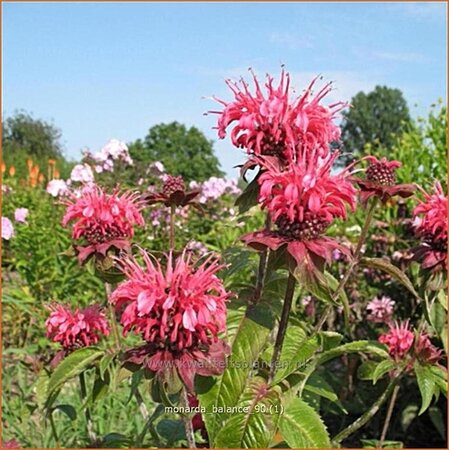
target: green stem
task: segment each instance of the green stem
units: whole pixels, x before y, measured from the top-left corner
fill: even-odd
[[[87,432],[90,442],[95,445],[97,438],[95,433],[93,429],[93,425],[92,418],[90,413],[90,409],[87,405],[85,409],[86,422]],[[87,396],[86,384],[85,381],[84,372],[79,373],[80,389],[80,394],[82,403],[84,403]]]
[[[268,262],[268,257],[269,251],[270,250],[266,249],[260,253],[259,260],[259,264],[257,277],[255,289],[254,294],[252,300],[252,304],[256,304],[260,301],[263,291],[265,280]],[[268,213],[266,219],[265,226],[265,230],[270,230],[271,226],[271,219]]]
[[[271,384],[274,378],[279,360],[285,336],[292,304],[294,293],[296,281],[295,277],[289,272],[281,317],[274,347],[270,368],[268,380],[268,384]]]
[[[51,426],[52,434],[55,441],[56,447],[56,448],[60,448],[60,444],[58,435],[56,429],[53,417],[53,411],[51,411],[49,417],[50,422]]]
[[[182,418],[184,424],[186,436],[188,444],[188,448],[196,448],[195,438],[194,433],[191,416],[184,414]],[[180,405],[186,409],[189,407],[188,397],[187,395],[187,391],[184,387],[181,392],[181,398]]]
[[[355,267],[359,262],[362,247],[368,235],[369,228],[371,224],[374,215],[374,211],[377,204],[377,198],[374,198],[368,210],[355,251],[352,259],[345,274],[339,283],[336,290],[331,297],[332,302],[334,302],[338,299],[353,271]],[[332,305],[328,305],[324,311],[319,321],[315,327],[313,334],[317,334],[321,329],[333,308]]]
[[[394,407],[400,387],[401,386],[397,385],[394,388],[393,393],[390,400],[386,417],[384,424],[379,442],[377,447],[382,448],[387,434],[391,419]]]
[[[112,287],[110,283],[106,282],[104,283],[105,287],[109,312],[112,331],[115,343],[116,351],[119,351],[121,348],[121,342],[120,335],[116,318],[115,311],[113,306],[109,301],[112,291]]]
[[[372,419],[389,397],[393,391],[399,380],[399,376],[391,379],[385,391],[381,395],[366,412],[332,439],[332,446],[338,446],[342,441],[361,428]]]

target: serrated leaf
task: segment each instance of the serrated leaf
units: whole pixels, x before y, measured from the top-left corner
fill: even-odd
[[[65,382],[77,375],[87,368],[91,364],[103,354],[103,351],[94,347],[85,347],[87,348],[82,348],[75,351],[66,357],[57,367],[49,379],[47,391],[47,406],[49,406],[49,401],[51,394],[61,388]]]
[[[421,299],[410,280],[405,273],[395,266],[389,261],[385,259],[381,258],[365,258],[367,257],[361,259],[361,264],[374,269],[383,271],[387,273],[409,290],[417,299]]]
[[[434,376],[434,380],[440,391],[447,397],[448,385],[447,375],[447,371],[441,367],[432,365],[431,367],[430,365],[430,370]]]
[[[269,310],[265,307],[256,306],[249,309],[246,315],[241,319],[232,344],[231,353],[228,359],[226,369],[220,377],[214,378],[197,377],[197,392],[200,403],[209,413],[213,407],[232,406],[236,405],[245,388],[249,375],[263,348],[274,325],[274,320]],[[205,414],[204,418],[210,441],[213,442],[218,431],[229,417],[229,413]]]
[[[251,380],[239,400],[238,407],[243,411],[232,415],[226,422],[217,435],[214,443],[216,448],[268,448],[272,441],[276,432],[281,413],[280,389],[276,387],[269,389],[264,379],[259,377]]]
[[[62,404],[55,406],[53,409],[53,411],[58,410],[64,413],[72,421],[76,420],[77,415],[76,412],[75,408],[73,406],[66,404]]]
[[[291,448],[330,448],[330,441],[326,428],[317,412],[309,405],[299,398],[295,398],[283,406],[285,407],[279,423],[279,427],[283,438]]]
[[[378,364],[374,370],[373,375],[373,384],[376,384],[378,380],[391,370],[396,366],[395,362],[392,360],[387,359],[383,361],[382,361]]]
[[[319,335],[321,342],[320,341],[323,351],[326,351],[336,347],[340,344],[343,338],[343,336],[339,333],[331,331],[320,331]]]
[[[317,374],[313,374],[308,380],[305,386],[305,390],[316,393],[316,394],[329,400],[335,403],[338,399],[338,397],[331,386],[320,376]]]
[[[422,404],[418,415],[420,415],[427,410],[432,400],[434,394],[435,384],[434,376],[429,367],[420,365],[418,362],[415,362],[414,367],[415,373],[417,380],[418,386],[421,394],[422,400]]]
[[[48,385],[50,378],[50,376],[46,369],[42,369],[39,374],[35,385],[36,401],[38,408],[42,409],[47,399],[47,393]]]
[[[100,376],[103,380],[106,371],[113,360],[115,356],[114,354],[110,353],[106,353],[101,359],[99,364]]]

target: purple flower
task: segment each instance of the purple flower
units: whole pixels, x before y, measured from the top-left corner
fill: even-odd
[[[26,219],[28,215],[29,211],[27,208],[18,208],[15,210],[14,217],[16,222],[22,223],[26,223]]]
[[[393,309],[395,302],[390,298],[386,296],[382,296],[381,298],[376,297],[370,302],[368,304],[366,308],[369,312],[367,319],[377,323],[389,322],[393,313]]]
[[[9,240],[14,236],[14,228],[12,223],[9,218],[5,217],[2,216],[2,239]]]

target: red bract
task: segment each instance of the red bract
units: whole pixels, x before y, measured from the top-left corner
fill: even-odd
[[[360,198],[361,202],[365,207],[370,197],[378,197],[384,203],[388,201],[391,197],[398,196],[406,198],[412,195],[416,188],[414,184],[396,184],[396,177],[395,170],[402,165],[399,161],[389,161],[384,158],[380,160],[373,156],[366,156],[363,160],[368,160],[370,164],[365,173],[366,179],[354,178],[354,181],[361,187]]]
[[[193,391],[193,381],[195,374],[208,375],[220,373],[224,368],[224,359],[227,347],[217,336],[226,329],[226,301],[230,295],[224,288],[222,281],[215,274],[224,267],[211,256],[198,266],[191,263],[191,256],[184,252],[172,263],[172,255],[167,256],[167,266],[164,271],[159,262],[154,262],[148,253],[142,250],[143,268],[133,257],[125,257],[119,263],[127,279],[117,287],[110,298],[120,316],[120,321],[124,328],[124,335],[131,331],[141,336],[149,344],[130,351],[128,361],[140,364],[144,364],[149,370],[160,373],[163,377],[166,370],[176,368],[179,375],[189,390]]]
[[[423,363],[435,364],[439,361],[442,355],[442,350],[436,348],[431,342],[427,334],[424,332],[417,337],[414,350],[417,358]]]
[[[389,332],[383,335],[378,338],[379,342],[388,345],[389,353],[398,363],[405,355],[409,351],[413,344],[414,338],[414,334],[409,328],[409,321],[407,321],[400,323],[397,322],[390,324]]]
[[[148,193],[143,197],[147,205],[152,205],[158,203],[162,203],[166,206],[184,206],[191,205],[199,209],[202,207],[192,201],[200,194],[200,190],[196,189],[188,191],[185,190],[185,184],[182,176],[176,176],[166,175],[161,192]]]
[[[109,335],[109,326],[105,315],[101,310],[99,306],[90,306],[83,310],[79,309],[73,311],[69,308],[59,304],[50,306],[51,313],[46,322],[47,335],[52,341],[61,343],[65,351],[70,351],[81,347],[85,347],[97,344],[102,337]]]
[[[254,74],[255,93],[251,93],[247,82],[243,79],[238,83],[229,80],[225,81],[234,95],[234,101],[228,102],[213,97],[224,106],[224,111],[210,111],[219,115],[217,127],[219,138],[223,139],[226,135],[226,129],[235,122],[231,134],[232,143],[237,147],[246,149],[250,155],[274,155],[291,162],[295,159],[297,149],[318,150],[321,156],[327,155],[329,151],[329,142],[338,140],[340,136],[340,129],[333,122],[336,113],[346,105],[342,102],[326,107],[319,103],[331,90],[330,84],[325,85],[316,96],[312,98],[312,89],[316,80],[315,78],[302,95],[292,101],[289,96],[290,75],[282,70],[278,87],[273,86],[274,79],[269,75],[265,84],[266,95],[262,92],[262,88]]]
[[[134,234],[134,225],[144,226],[144,220],[140,212],[143,206],[139,193],[129,192],[120,195],[117,190],[111,194],[105,193],[98,185],[92,188],[84,189],[78,198],[74,195],[65,202],[67,209],[62,222],[63,226],[67,226],[68,222],[74,221],[72,236],[75,241],[82,240],[82,245],[76,246],[79,260],[82,264],[91,254],[98,253],[105,256],[107,251],[112,247],[119,249],[128,249],[130,245],[129,240]]]
[[[295,260],[298,266],[306,265],[307,270],[313,270],[318,258],[330,262],[333,250],[338,249],[348,254],[348,250],[337,242],[323,235],[335,218],[346,218],[346,208],[355,209],[355,197],[356,191],[348,179],[346,171],[332,176],[331,171],[332,164],[338,156],[337,152],[324,159],[317,158],[304,158],[289,165],[283,172],[273,165],[264,166],[265,170],[259,178],[260,190],[259,200],[263,208],[267,209],[272,220],[278,228],[272,231],[261,231],[244,235],[241,239],[248,245],[260,250],[267,247],[274,251],[286,243],[288,252]]]
[[[417,236],[421,238],[423,242],[420,246],[414,249],[414,257],[422,262],[422,268],[440,269],[444,268],[447,257],[448,198],[444,193],[440,183],[436,182],[434,186],[434,191],[432,194],[424,193],[425,199],[413,210],[414,221],[413,225]]]

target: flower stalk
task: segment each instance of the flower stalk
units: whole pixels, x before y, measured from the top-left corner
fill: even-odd
[[[93,428],[93,424],[89,406],[86,405],[85,412],[87,431],[88,436],[92,444],[95,444],[97,438]],[[87,396],[87,392],[86,387],[84,372],[79,373],[80,389],[80,394],[81,400],[83,403]]]
[[[191,417],[187,415],[183,415],[182,418],[184,424],[186,436],[188,444],[188,448],[196,448],[195,438],[194,435],[194,431]],[[181,392],[180,406],[187,410],[189,406],[187,391],[184,387]]]
[[[112,332],[114,338],[116,350],[119,351],[121,348],[121,340],[114,309],[113,305],[109,303],[109,299],[112,293],[112,287],[110,283],[106,282],[104,284],[105,288],[108,306],[110,317]]]

